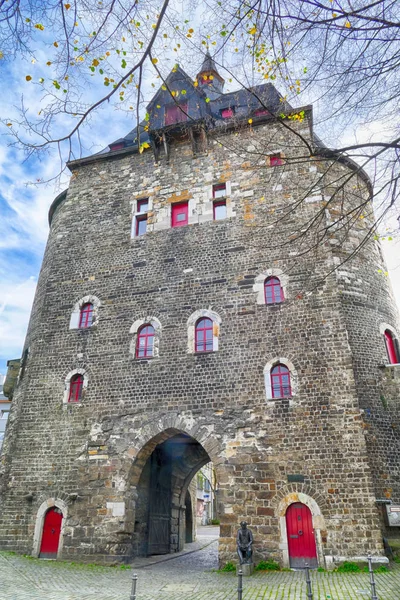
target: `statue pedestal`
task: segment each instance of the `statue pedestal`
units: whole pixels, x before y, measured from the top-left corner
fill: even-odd
[[[236,571],[237,575],[240,569],[241,570],[243,574],[244,578],[245,577],[251,576],[254,570],[254,563],[244,563],[246,564],[238,565],[237,566]]]

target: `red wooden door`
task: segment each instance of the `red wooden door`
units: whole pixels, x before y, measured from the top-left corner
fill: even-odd
[[[290,565],[293,568],[303,568],[307,562],[310,567],[318,567],[315,540],[311,512],[308,507],[300,503],[295,503],[290,505],[286,513],[286,518]]]
[[[40,552],[39,556],[42,558],[57,558],[58,549],[61,530],[62,517],[62,512],[57,508],[50,508],[45,515],[41,544]]]

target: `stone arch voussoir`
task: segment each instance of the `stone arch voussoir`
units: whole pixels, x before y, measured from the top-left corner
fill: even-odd
[[[213,426],[200,423],[193,416],[185,415],[184,416],[175,414],[166,416],[148,423],[142,428],[133,441],[133,446],[134,458],[129,475],[129,481],[131,486],[136,487],[138,482],[143,468],[147,460],[154,450],[157,445],[176,435],[183,433],[190,436],[198,442],[204,449],[215,466],[218,475],[218,465],[220,462],[218,459],[221,454],[220,444],[212,437]]]

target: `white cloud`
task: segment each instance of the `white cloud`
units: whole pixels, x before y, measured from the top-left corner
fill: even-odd
[[[12,281],[5,283],[1,286],[0,325],[0,357],[5,359],[15,358],[20,356],[23,343],[25,336],[34,295],[36,287],[36,280],[33,276],[19,283]]]

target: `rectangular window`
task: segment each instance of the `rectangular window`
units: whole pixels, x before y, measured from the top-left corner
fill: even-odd
[[[144,199],[142,199],[137,201],[137,212],[139,213],[143,213],[148,212],[148,204],[149,206],[148,198]]]
[[[182,203],[178,203],[172,204],[172,227],[183,226],[188,224],[188,202],[184,202]]]
[[[224,219],[227,217],[227,213],[226,200],[220,200],[214,202],[213,207],[214,220],[219,220]]]
[[[275,154],[270,156],[269,159],[270,166],[280,166],[284,164],[284,161],[280,153],[279,154]]]
[[[232,118],[234,115],[234,109],[230,107],[229,108],[225,108],[221,110],[221,117],[224,119]]]
[[[135,236],[140,236],[146,233],[147,231],[147,214],[144,215],[136,216]]]
[[[178,104],[180,105],[175,104],[165,107],[165,125],[170,125],[181,122],[184,122],[188,120],[188,105],[189,104],[185,103]]]
[[[222,198],[226,196],[227,195],[226,188],[226,184],[224,183],[220,184],[213,185],[213,198]]]
[[[134,217],[134,222],[133,224],[134,228],[133,235],[136,237],[143,235],[147,232],[147,213],[149,209],[149,198],[143,198],[138,200],[137,199],[136,208],[136,214]]]

